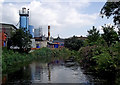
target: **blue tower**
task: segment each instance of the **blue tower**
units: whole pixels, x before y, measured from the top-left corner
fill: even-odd
[[[19,27],[23,29],[25,29],[25,31],[28,31],[29,29],[28,30],[29,26],[29,9],[23,8],[21,9],[23,10],[19,10],[20,20],[20,26]]]

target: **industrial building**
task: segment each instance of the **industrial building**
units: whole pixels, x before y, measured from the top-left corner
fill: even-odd
[[[0,47],[5,47],[6,45],[7,36],[4,32],[0,32]]]
[[[19,11],[20,19],[20,25],[19,26],[20,28],[26,30],[24,31],[29,31],[33,38],[31,39],[32,43],[31,47],[32,45],[32,49],[36,48],[40,48],[48,46],[47,45],[47,41],[45,36],[43,36],[42,29],[40,26],[38,29],[33,28],[35,27],[31,25],[29,25],[29,9],[23,8],[21,8],[23,9]]]
[[[40,27],[35,29],[34,30],[34,37],[39,37],[43,36],[43,34],[42,27]]]
[[[35,41],[36,47],[37,48],[47,47],[47,42],[49,41],[47,41],[45,36],[42,36],[38,37],[34,37]]]
[[[53,39],[53,41],[52,42],[48,42],[48,47],[51,48],[63,48],[64,46],[64,39],[62,39],[58,36],[57,38]]]
[[[49,42],[52,42],[52,38],[50,36],[50,26],[48,26],[48,37],[43,36],[42,29],[43,28],[35,29],[35,34],[34,32],[35,36],[34,38],[36,42],[36,48],[38,48],[47,47]]]
[[[29,25],[29,9],[26,9],[24,6],[21,11],[20,9],[19,11],[20,19],[19,23],[19,27],[20,29],[24,29],[24,31],[28,31],[32,36],[31,42],[32,41],[31,47],[33,48],[37,48],[36,47],[34,36],[34,26],[33,25]]]
[[[1,35],[0,39],[0,43],[1,45],[5,47],[6,45],[7,47],[7,40],[11,37],[11,33],[16,31],[17,29],[14,25],[10,24],[0,23],[0,37]],[[1,43],[2,43],[3,44],[1,44]]]
[[[50,26],[48,26],[48,40],[47,47],[52,48],[60,48],[64,47],[64,39],[61,39],[58,35],[58,38],[54,39],[51,37],[50,36]]]
[[[31,45],[32,49],[37,48],[47,47],[54,48],[59,48],[64,47],[64,39],[59,38],[59,37],[55,39],[53,39],[50,35],[50,25],[48,25],[48,37],[44,37],[46,36],[44,34],[43,36],[42,27],[37,28],[37,29],[33,27],[35,26],[31,25],[30,26],[29,20],[30,16],[29,18],[29,9],[26,9],[24,6],[20,11],[19,9],[19,14],[20,18],[19,19],[19,28],[22,29],[26,32],[29,32],[32,36],[32,40],[31,38],[32,43]],[[6,24],[2,23],[0,25],[1,25],[1,29],[3,30],[0,30],[0,34],[2,37],[2,39],[0,39],[2,42],[2,46],[6,46],[7,44],[7,39],[8,41],[11,36],[11,33],[16,31],[17,29],[14,25],[10,24]]]
[[[34,33],[33,29],[34,31],[34,26],[30,25],[29,24],[29,9],[26,9],[24,6],[21,11],[20,9],[19,12],[20,17],[19,24],[19,28],[26,30],[24,31],[29,31],[32,36],[33,37],[34,37]]]
[[[21,28],[27,31],[28,31],[29,25],[29,9],[23,8],[21,9],[23,10],[19,10],[20,19],[20,23],[19,28]]]
[[[34,39],[34,26],[33,25],[29,25],[29,29],[28,27],[29,30],[28,30]]]
[[[14,25],[10,24],[0,23],[0,32],[2,32],[6,33],[8,38],[12,37],[11,36],[11,32],[15,32],[17,29]]]
[[[64,47],[64,39],[63,39],[58,36],[57,38],[53,40],[53,43],[58,43],[58,48],[60,48]]]

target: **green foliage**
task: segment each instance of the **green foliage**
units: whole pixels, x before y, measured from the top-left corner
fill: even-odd
[[[112,16],[113,16],[113,22],[116,24],[114,25],[119,24],[120,24],[120,1],[117,2],[117,1],[113,2],[106,2],[104,6],[103,7],[100,12],[102,16],[102,18],[105,16],[108,18]],[[120,37],[120,28],[118,32],[118,33]]]
[[[17,46],[21,48],[19,49],[26,49],[31,47],[31,39],[30,41],[31,37],[32,36],[28,33],[30,32],[25,31],[22,29],[18,29],[17,31],[13,33],[11,38],[12,42],[13,47],[14,46]]]
[[[13,72],[19,69],[25,65],[31,62],[31,61],[38,60],[42,62],[48,62],[52,61],[56,59],[59,60],[59,59],[63,60],[67,59],[71,56],[75,55],[74,51],[71,51],[65,48],[59,49],[58,49],[42,48],[38,50],[36,50],[33,52],[28,54],[22,53],[22,54],[18,52],[14,52],[13,50],[8,50],[5,48],[3,48],[2,61],[2,67],[3,73],[8,73]]]
[[[111,45],[110,49],[109,49],[112,56],[115,56],[114,59],[116,63],[118,68],[120,68],[120,61],[119,63],[120,59],[120,43],[119,42],[115,42],[117,43]]]
[[[114,20],[113,20],[115,24],[119,23],[120,25],[120,21],[119,18],[120,18],[119,14],[120,6],[119,8],[120,4],[120,0],[119,2],[114,1],[116,2],[106,2],[104,6],[103,7],[100,12],[103,16],[101,17],[104,17],[104,15],[108,18],[112,16],[113,15]]]
[[[116,31],[115,32],[115,27],[113,26],[102,26],[103,30],[103,34],[100,35],[96,28],[94,26],[93,29],[89,30],[88,32],[89,34],[87,40],[84,41],[84,47],[80,48],[78,52],[78,56],[76,58],[77,61],[80,62],[80,63],[83,67],[88,69],[89,70],[95,71],[99,73],[105,73],[114,72],[119,69],[120,69],[120,45],[118,35]]]
[[[93,43],[97,41],[100,37],[99,31],[93,26],[93,28],[87,32],[89,33],[88,37],[87,35],[88,43]]]
[[[35,57],[37,59],[42,58],[40,57],[48,59],[46,58],[53,58],[51,57],[58,59],[64,59],[62,60],[66,59],[74,54],[74,51],[71,51],[65,48],[57,49],[44,48],[40,48],[42,49],[36,50],[32,53]]]
[[[65,47],[71,49],[69,50],[73,50],[78,51],[83,45],[83,41],[78,39],[76,36],[71,37],[73,38],[69,38],[65,40]]]
[[[28,62],[32,60],[33,58],[33,56],[32,58],[30,54],[21,54],[17,52],[15,52],[12,50],[8,50],[5,48],[3,48],[2,59],[2,68],[3,72],[11,72],[20,68],[22,65],[23,64],[26,62]],[[11,70],[11,68],[12,68],[12,69]]]
[[[90,46],[82,47],[79,51],[79,57],[78,55],[77,59],[81,64],[82,66],[89,69],[90,70],[96,71],[97,72],[101,72],[99,73],[104,72],[102,73],[107,72],[113,72],[117,70],[118,69],[120,69],[120,61],[119,63],[120,59],[120,43],[118,42],[114,43],[109,47],[106,45],[101,43],[101,42],[99,43],[97,44],[99,45]],[[103,42],[104,40],[100,39],[102,40],[99,40]]]
[[[109,47],[112,43],[116,43],[116,41],[119,41],[118,35],[116,31],[115,32],[115,27],[113,26],[102,26],[104,34],[103,32],[102,36],[103,38],[107,43]]]
[[[91,68],[89,67],[95,65],[95,63],[93,59],[91,58],[94,56],[94,52],[93,54],[95,48],[96,48],[95,44],[94,46],[88,46],[80,48],[79,52],[78,50],[79,54],[78,52],[79,56],[77,56],[78,63],[79,61],[81,65],[86,68]]]
[[[96,70],[102,71],[113,72],[119,68],[120,62],[119,64],[120,58],[119,59],[120,55],[120,50],[119,52],[120,48],[120,42],[119,44],[118,42],[114,44],[110,47],[106,47],[100,46],[96,48],[98,49],[97,51],[96,49],[97,55],[95,54],[93,58],[96,62]],[[97,53],[98,50],[100,51],[98,52]]]
[[[112,55],[108,52],[110,51],[107,51],[104,47],[104,50],[101,49],[102,52],[100,53],[102,54],[96,55],[93,57],[92,58],[96,61],[96,65],[95,70],[99,71],[100,72],[106,72],[104,71],[108,72],[107,71],[111,72],[115,70],[116,68],[116,62],[114,61],[114,57],[116,56],[110,56]]]

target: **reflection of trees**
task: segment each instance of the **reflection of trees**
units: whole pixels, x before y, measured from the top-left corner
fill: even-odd
[[[120,85],[120,73],[117,73],[116,76],[115,80],[115,84],[113,85]]]
[[[48,65],[48,81],[51,81],[51,72],[49,64]]]
[[[23,79],[26,80],[30,80],[31,78],[30,74],[31,76],[30,72],[31,74],[31,72],[29,67],[27,66],[28,67],[24,67],[23,74]]]
[[[8,84],[9,82],[13,82],[13,84],[16,82],[23,84],[30,83],[31,76],[30,75],[30,68],[27,66],[28,67],[24,66],[26,67],[22,68],[19,70],[11,74],[8,74],[7,78],[8,82],[7,80]],[[21,82],[18,82],[19,81]]]

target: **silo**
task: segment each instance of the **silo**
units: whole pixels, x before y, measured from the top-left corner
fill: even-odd
[[[32,36],[33,38],[34,36],[34,26],[33,25],[29,25],[29,31]]]
[[[27,31],[28,31],[29,21],[29,9],[23,8],[21,8],[23,9],[19,11],[20,19],[20,26],[19,27],[26,30]]]

